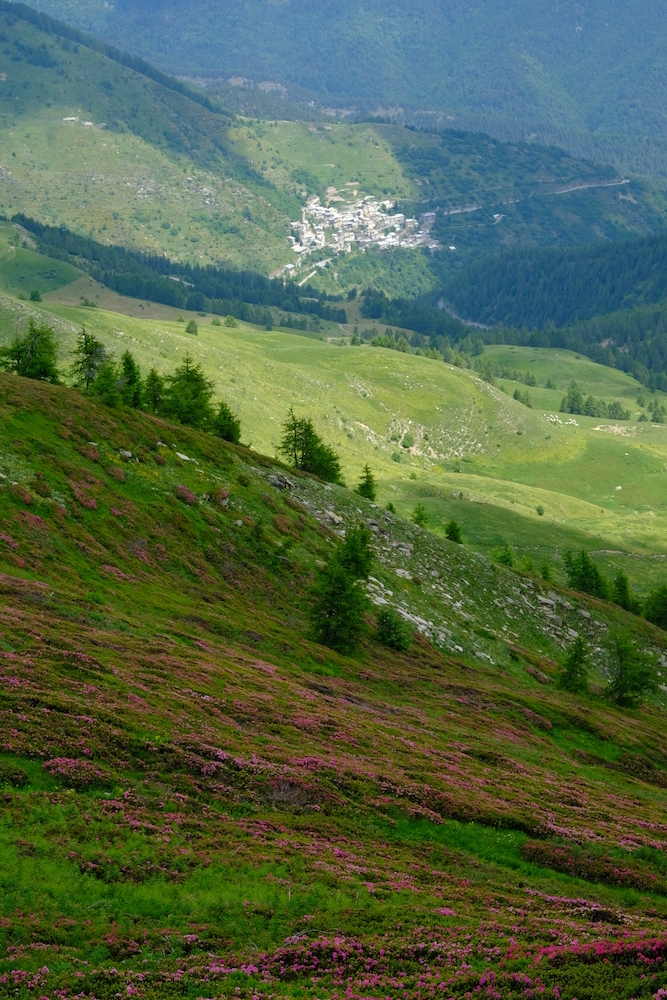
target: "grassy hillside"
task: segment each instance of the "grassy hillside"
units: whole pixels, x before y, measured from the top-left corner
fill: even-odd
[[[132,316],[77,306],[66,291],[49,295],[48,308],[57,321],[63,368],[67,367],[77,331],[85,324],[118,356],[129,346],[146,372],[152,364],[167,375],[189,351],[242,420],[243,438],[265,453],[274,454],[289,405],[314,419],[319,431],[342,455],[345,478],[353,485],[367,461],[379,480],[382,506],[391,500],[402,515],[409,516],[418,502],[426,504],[432,528],[442,531],[452,515],[462,522],[467,543],[488,555],[508,540],[537,568],[546,557],[561,575],[563,551],[583,546],[596,552],[601,567],[609,574],[622,567],[641,593],[663,582],[666,530],[664,515],[665,424],[637,423],[642,408],[637,404],[638,383],[626,375],[563,351],[487,347],[482,359],[512,374],[493,387],[472,372],[426,358],[370,347],[337,346],[343,332],[332,324],[322,334],[305,337],[283,330],[267,332],[242,323],[235,330],[211,325],[210,317],[193,316],[200,325],[197,338],[188,335],[175,310],[150,315],[153,308],[141,303]],[[561,399],[574,378],[586,393],[609,402],[616,400],[632,413],[630,422],[558,415]],[[6,299],[2,333],[6,342],[26,320],[28,308]],[[530,395],[532,410],[512,398],[515,388]],[[667,400],[663,393],[648,394],[643,403]],[[524,384],[528,371],[538,384],[534,389]],[[84,281],[79,296],[94,298]],[[58,305],[58,296],[72,304]]]
[[[284,248],[284,224],[299,206],[265,184],[228,146],[229,116],[210,110],[143,74],[86,47],[47,33],[3,10],[0,21],[6,77],[0,89],[0,131],[3,153],[0,210],[8,215],[23,211],[51,224],[64,224],[104,240],[167,253],[175,258],[211,261],[225,259],[269,269]]]
[[[618,611],[515,574],[378,510],[350,493],[296,476],[289,496],[270,485],[273,462],[198,433],[138,414],[104,410],[73,392],[2,376],[0,380],[2,680],[0,911],[4,966],[0,988],[7,995],[184,996],[333,996],[343,990],[419,997],[439,988],[457,998],[492,985],[496,997],[517,997],[530,988],[569,998],[650,997],[665,985],[664,761],[664,693],[640,711],[614,709],[597,694],[577,698],[555,690],[554,661],[578,631],[592,653],[595,691],[605,689],[614,628],[622,626],[650,656],[665,651],[665,635]],[[376,561],[369,589],[376,604],[395,603],[422,633],[409,654],[394,654],[369,641],[355,658],[344,658],[308,640],[305,589],[341,529],[361,518],[374,523]]]
[[[639,182],[618,185],[624,178],[611,168],[597,167],[557,151],[457,133],[439,137],[381,124],[347,125],[323,122],[264,122],[236,119],[174,81],[120,53],[89,45],[48,19],[41,25],[20,5],[0,5],[0,51],[5,78],[0,83],[0,215],[23,213],[45,224],[65,226],[105,243],[116,243],[194,263],[226,262],[271,273],[297,260],[286,239],[309,194],[351,202],[367,195],[396,201],[407,215],[440,207],[435,233],[444,244],[458,249],[431,256],[421,251],[349,254],[321,274],[320,283],[330,291],[373,285],[395,295],[427,292],[445,276],[494,250],[556,242],[565,245],[662,229],[667,209],[660,192]]]
[[[346,0],[333,15],[328,5],[240,3],[222,5],[211,0],[194,11],[182,0],[166,6],[147,2],[107,7],[99,0],[39,0],[38,7],[141,55],[174,73],[245,78],[286,86],[292,96],[311,94],[322,104],[437,110],[453,118],[472,114],[501,126],[515,124],[526,134],[540,128],[607,137],[660,136],[664,132],[663,81],[665,19],[663,11],[644,1],[633,4],[595,2],[584,10],[570,2],[545,10],[520,0],[500,6],[485,2],[474,9],[459,0],[443,8],[432,0],[397,5],[389,11],[377,0]]]

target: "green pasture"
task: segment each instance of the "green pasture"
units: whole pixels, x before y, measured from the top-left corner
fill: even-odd
[[[66,262],[55,260],[38,253],[21,244],[21,237],[14,227],[7,223],[0,223],[0,290],[16,296],[28,298],[31,292],[37,291],[42,295],[59,289],[79,279],[82,275],[80,271]]]
[[[584,547],[594,552],[607,573],[622,567],[642,592],[663,581],[667,546],[667,426],[630,420],[622,422],[558,414],[562,390],[528,389],[535,402],[532,409],[514,400],[509,393],[480,379],[476,373],[422,357],[375,348],[343,346],[280,330],[269,332],[241,323],[235,329],[211,325],[211,317],[198,317],[199,336],[187,335],[184,323],[132,318],[104,311],[50,304],[46,307],[57,322],[64,367],[78,330],[85,323],[117,356],[130,349],[146,372],[151,365],[167,375],[188,352],[214,382],[216,396],[223,397],[242,420],[243,439],[262,452],[275,455],[288,407],[312,417],[320,434],[341,454],[346,481],[353,486],[367,462],[379,482],[380,504],[394,503],[398,512],[409,517],[418,502],[425,504],[432,529],[441,530],[453,516],[463,524],[466,543],[489,554],[508,540],[537,570],[544,559],[559,566],[565,549]],[[534,370],[539,383],[550,377],[565,388],[573,371],[584,391],[631,405],[639,386],[627,375],[564,352],[527,348],[488,348],[490,359],[502,349],[518,371]],[[3,336],[12,336],[15,320]]]
[[[388,197],[411,201],[419,197],[419,187],[406,177],[392,147],[392,139],[396,133],[406,134],[403,129],[367,124],[356,125],[277,121],[273,122],[246,122],[230,131],[233,139],[273,183],[280,187],[291,187],[300,195],[324,194],[327,189],[336,188],[333,198],[349,201],[371,194],[380,199]]]

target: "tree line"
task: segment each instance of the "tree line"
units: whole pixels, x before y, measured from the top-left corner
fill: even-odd
[[[347,316],[342,306],[326,304],[332,297],[307,285],[300,289],[294,282],[270,279],[254,271],[174,262],[165,256],[143,253],[118,246],[104,245],[89,237],[73,233],[65,227],[55,227],[44,225],[22,214],[17,214],[11,219],[33,234],[41,252],[55,259],[65,260],[89,274],[96,280],[121,294],[184,309],[234,316],[238,319],[263,325],[271,322],[270,305],[286,312],[317,316],[321,319],[341,323],[347,323]]]
[[[560,412],[565,413],[583,415],[621,420],[630,420],[630,410],[625,409],[619,401],[614,401],[610,403],[596,399],[590,393],[586,398],[577,383],[573,379],[561,403]]]
[[[208,430],[237,445],[240,441],[241,424],[223,399],[215,409],[212,402],[214,383],[207,379],[200,364],[194,363],[188,353],[171,375],[162,376],[152,367],[145,377],[130,351],[126,350],[118,361],[102,342],[83,328],[78,336],[69,371],[75,385],[85,393],[97,397],[99,401],[112,408],[122,405],[151,412],[199,429]],[[12,344],[0,350],[0,367],[23,377],[60,384],[63,376],[57,365],[57,347],[53,331],[46,323],[37,323],[31,317],[26,335],[16,337]]]

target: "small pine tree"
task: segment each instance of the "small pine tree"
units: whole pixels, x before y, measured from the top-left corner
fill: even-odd
[[[412,631],[406,621],[391,607],[383,607],[378,615],[378,624],[376,638],[382,645],[400,652],[408,652],[412,643]]]
[[[445,534],[447,539],[458,544],[462,544],[462,529],[460,525],[456,520],[452,519],[448,523],[445,528]]]
[[[237,328],[238,324],[236,320],[232,315],[228,315],[224,322],[224,326],[228,328]]]
[[[495,556],[497,562],[502,565],[509,567],[513,567],[515,561],[513,548],[509,542],[506,542],[502,548],[496,551]]]
[[[631,706],[640,702],[643,698],[656,690],[658,683],[657,673],[654,665],[646,660],[624,635],[616,635],[614,642],[614,648],[613,679],[607,690],[607,696],[621,706]]]
[[[583,592],[596,597],[608,600],[610,596],[610,587],[606,578],[602,575],[593,561],[583,549],[576,557],[569,551],[564,554],[564,561],[568,576],[568,586],[572,589]]]
[[[341,552],[342,564],[353,579],[366,579],[373,564],[374,556],[371,544],[372,534],[365,525],[359,525],[348,530]]]
[[[397,513],[396,512],[396,509],[394,505],[390,500],[387,504],[385,509],[389,512],[393,514]]]
[[[234,444],[240,444],[241,425],[240,421],[236,418],[227,404],[221,400],[218,411],[213,421],[213,429],[215,433],[223,439]]]
[[[210,402],[213,391],[213,383],[205,377],[200,363],[195,364],[187,353],[182,363],[177,367],[172,375],[167,377],[164,404],[164,409],[166,414],[184,424],[198,428],[204,427],[211,422],[212,414]]]
[[[342,653],[351,653],[356,649],[366,630],[365,615],[371,605],[360,582],[354,579],[345,567],[342,556],[342,548],[338,548],[311,590],[313,601],[310,612],[313,634],[317,641]]]
[[[633,614],[640,614],[640,607],[639,603],[632,595],[628,578],[622,571],[619,571],[613,583],[613,590],[612,599],[617,605]]]
[[[102,363],[99,368],[95,379],[91,386],[93,393],[107,406],[114,408],[118,407],[122,401],[121,386],[121,378],[116,364],[111,354]]]
[[[121,357],[120,388],[123,403],[127,406],[134,408],[141,408],[143,399],[143,386],[140,369],[134,358],[130,352],[126,350]]]
[[[196,336],[198,335],[198,326],[197,322],[192,318],[188,323],[186,327],[186,333]]]
[[[577,637],[568,652],[558,680],[558,686],[563,689],[574,693],[583,691],[587,688],[588,662],[585,645],[581,637]]]
[[[422,503],[418,503],[413,513],[412,518],[413,523],[423,528],[428,527],[428,515],[425,507]]]
[[[157,372],[155,368],[151,368],[147,376],[144,388],[144,403],[151,413],[155,414],[161,411],[164,400],[164,380]]]
[[[376,482],[367,463],[364,467],[359,485],[357,487],[357,493],[372,502],[376,502],[377,493]]]
[[[94,335],[83,328],[77,339],[77,344],[73,352],[74,360],[70,369],[76,385],[87,393],[95,380],[102,364],[107,360],[108,352],[102,343],[96,339]]]
[[[11,345],[0,350],[0,367],[23,377],[58,384],[60,380],[57,368],[57,349],[53,330],[44,323],[37,325],[31,316],[26,336],[15,339]]]
[[[297,418],[291,407],[287,419],[283,426],[283,437],[277,451],[284,454],[294,467],[317,476],[325,481],[343,485],[339,457],[330,446],[326,445],[315,431],[311,420],[306,418]]]

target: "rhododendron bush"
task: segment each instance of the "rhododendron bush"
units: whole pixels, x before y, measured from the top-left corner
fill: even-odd
[[[625,712],[598,697],[561,693],[553,682],[561,649],[552,616],[539,618],[539,585],[388,515],[374,541],[376,560],[368,596],[394,602],[415,632],[409,653],[395,652],[368,640],[355,657],[342,657],[309,638],[307,589],[346,525],[361,515],[377,526],[378,512],[365,501],[290,472],[289,489],[275,463],[217,439],[137,414],[106,411],[64,389],[1,376],[0,386],[0,546],[0,995],[64,1000],[125,997],[370,998],[667,998],[667,725],[658,699]],[[581,618],[594,672],[619,621],[653,657],[666,654],[667,640],[659,630],[594,601]],[[409,580],[436,564],[456,603]],[[532,612],[509,619],[519,602]]]

